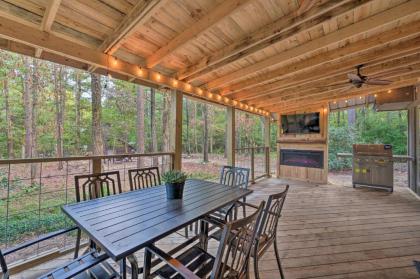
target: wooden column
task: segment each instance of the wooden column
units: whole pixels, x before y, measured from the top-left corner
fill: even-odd
[[[235,148],[236,144],[235,129],[236,129],[235,124],[235,108],[231,107],[227,107],[227,129],[226,134],[227,132],[226,143],[227,153],[228,165],[235,166]]]
[[[182,121],[183,99],[183,95],[181,91],[173,91],[171,105],[171,126],[170,124],[171,129],[170,133],[171,143],[171,149],[174,154],[172,165],[173,165],[173,169],[177,170],[181,170],[182,166]]]
[[[265,117],[264,120],[264,136],[265,156],[265,161],[266,173],[267,177],[271,177],[270,166],[270,123],[270,117]]]
[[[420,84],[415,87],[415,99],[412,105],[408,109],[408,141],[407,145],[408,149],[408,155],[415,160],[408,160],[408,176],[409,186],[412,191],[420,195],[420,168],[419,164],[420,156],[420,107],[417,105],[420,100]]]

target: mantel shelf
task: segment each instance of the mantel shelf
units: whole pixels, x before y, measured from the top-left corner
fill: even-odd
[[[327,140],[325,139],[312,139],[306,138],[302,139],[294,138],[281,138],[277,140],[277,143],[288,143],[307,144],[327,144]]]

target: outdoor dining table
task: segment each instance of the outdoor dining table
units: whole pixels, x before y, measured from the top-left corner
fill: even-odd
[[[116,195],[66,205],[62,207],[63,212],[71,218],[88,236],[93,241],[115,261],[120,262],[122,278],[125,278],[126,269],[125,264],[125,258],[148,245],[157,241],[200,219],[209,214],[250,194],[251,190],[238,188],[207,181],[194,179],[188,179],[185,184],[183,199],[173,200],[167,200],[165,185],[139,190],[131,191]]]

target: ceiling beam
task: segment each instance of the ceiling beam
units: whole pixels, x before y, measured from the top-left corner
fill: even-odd
[[[174,38],[164,46],[159,49],[152,55],[147,58],[147,67],[152,68],[159,64],[163,60],[174,51],[212,26],[230,14],[238,8],[249,2],[251,0],[224,0],[221,4],[211,10],[208,14],[204,15],[201,19],[194,23],[188,28]]]
[[[382,91],[410,85],[414,84],[420,77],[420,71],[418,71],[398,76],[393,78],[393,83],[389,85],[385,86],[369,86],[358,88],[351,89],[345,93],[342,92],[342,89],[336,89],[320,93],[318,95],[304,96],[299,99],[281,103],[270,103],[262,108],[272,111],[278,111],[284,108],[290,108],[297,109],[306,105],[313,105],[317,103],[323,102],[327,102],[341,99],[345,99],[357,96],[367,95]]]
[[[369,17],[350,25],[316,39],[307,42],[291,49],[287,50],[247,67],[242,68],[239,70],[223,76],[207,83],[207,88],[211,90],[217,89],[226,84],[245,77],[249,75],[271,67],[302,55],[306,55],[311,52],[324,48],[332,44],[340,42],[344,40],[363,33],[389,23],[393,22],[417,12],[420,11],[420,7],[417,0],[411,0],[382,12]]]
[[[41,31],[50,32],[51,30],[52,25],[54,21],[60,5],[61,4],[61,0],[51,0],[49,4],[46,8],[45,13],[44,13],[40,28]],[[42,49],[38,48],[36,48],[35,53],[35,57],[40,58],[42,53]]]
[[[55,35],[44,32],[37,29],[0,16],[0,37],[9,40],[30,46],[34,48],[42,48],[45,52],[49,52],[66,58],[97,67],[99,72],[108,72],[124,79],[134,78],[138,81],[158,87],[165,87],[178,90],[188,95],[207,100],[227,106],[238,106],[237,102],[228,98],[215,98],[214,94],[197,87],[185,83],[151,70],[141,68],[137,65],[129,63],[94,49],[66,40]],[[261,115],[267,113],[262,111],[257,113]],[[253,108],[249,108],[249,112],[254,112]]]
[[[202,58],[195,64],[183,70],[178,73],[178,78],[189,82],[198,79],[203,76],[220,68],[252,54],[278,42],[286,40],[300,32],[314,28],[315,26],[351,10],[370,1],[371,0],[336,0],[334,1],[328,1],[320,5],[315,6],[302,14],[296,14],[301,11],[294,11],[286,15],[281,17],[277,20],[260,28],[252,33],[229,45],[208,56]]]
[[[268,103],[273,104],[292,100],[295,98],[303,97],[335,90],[335,89],[346,88],[351,86],[348,79],[345,74],[341,74],[323,79],[310,84],[301,85],[285,90],[274,92],[269,96],[257,100],[253,102],[248,102],[249,105],[253,105],[258,107],[263,106]],[[363,74],[372,77],[384,79],[408,73],[409,72],[418,70],[420,59],[420,53],[414,55],[369,67],[363,68]]]
[[[393,41],[400,40],[420,33],[420,20],[383,32],[375,36],[366,38],[343,46],[337,49],[319,54],[304,60],[296,62],[291,65],[284,66],[267,73],[223,88],[221,94],[235,98],[245,98],[264,93],[256,86],[280,78],[284,79],[283,85],[285,86],[289,83],[296,82],[289,76],[295,76],[297,72],[301,73],[303,71],[312,69],[327,62],[330,63],[338,59],[342,59],[348,56],[352,56],[351,60],[355,54],[366,51]],[[364,61],[360,62],[354,62],[353,66],[368,61]],[[241,94],[240,92],[246,89],[250,92]],[[324,74],[324,68],[323,71],[317,74]]]

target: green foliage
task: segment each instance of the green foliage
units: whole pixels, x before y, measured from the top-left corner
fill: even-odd
[[[329,166],[330,170],[336,170],[347,169],[351,167],[351,159],[337,158],[337,153],[352,153],[352,144],[392,144],[394,154],[403,155],[407,154],[407,138],[408,128],[407,111],[376,112],[372,106],[368,107],[356,108],[354,115],[355,119],[351,119],[348,111],[339,111],[330,113],[329,122]]]
[[[181,171],[175,170],[171,170],[166,172],[162,175],[162,179],[164,183],[171,183],[169,184],[181,183],[185,182],[188,176],[187,174]]]

